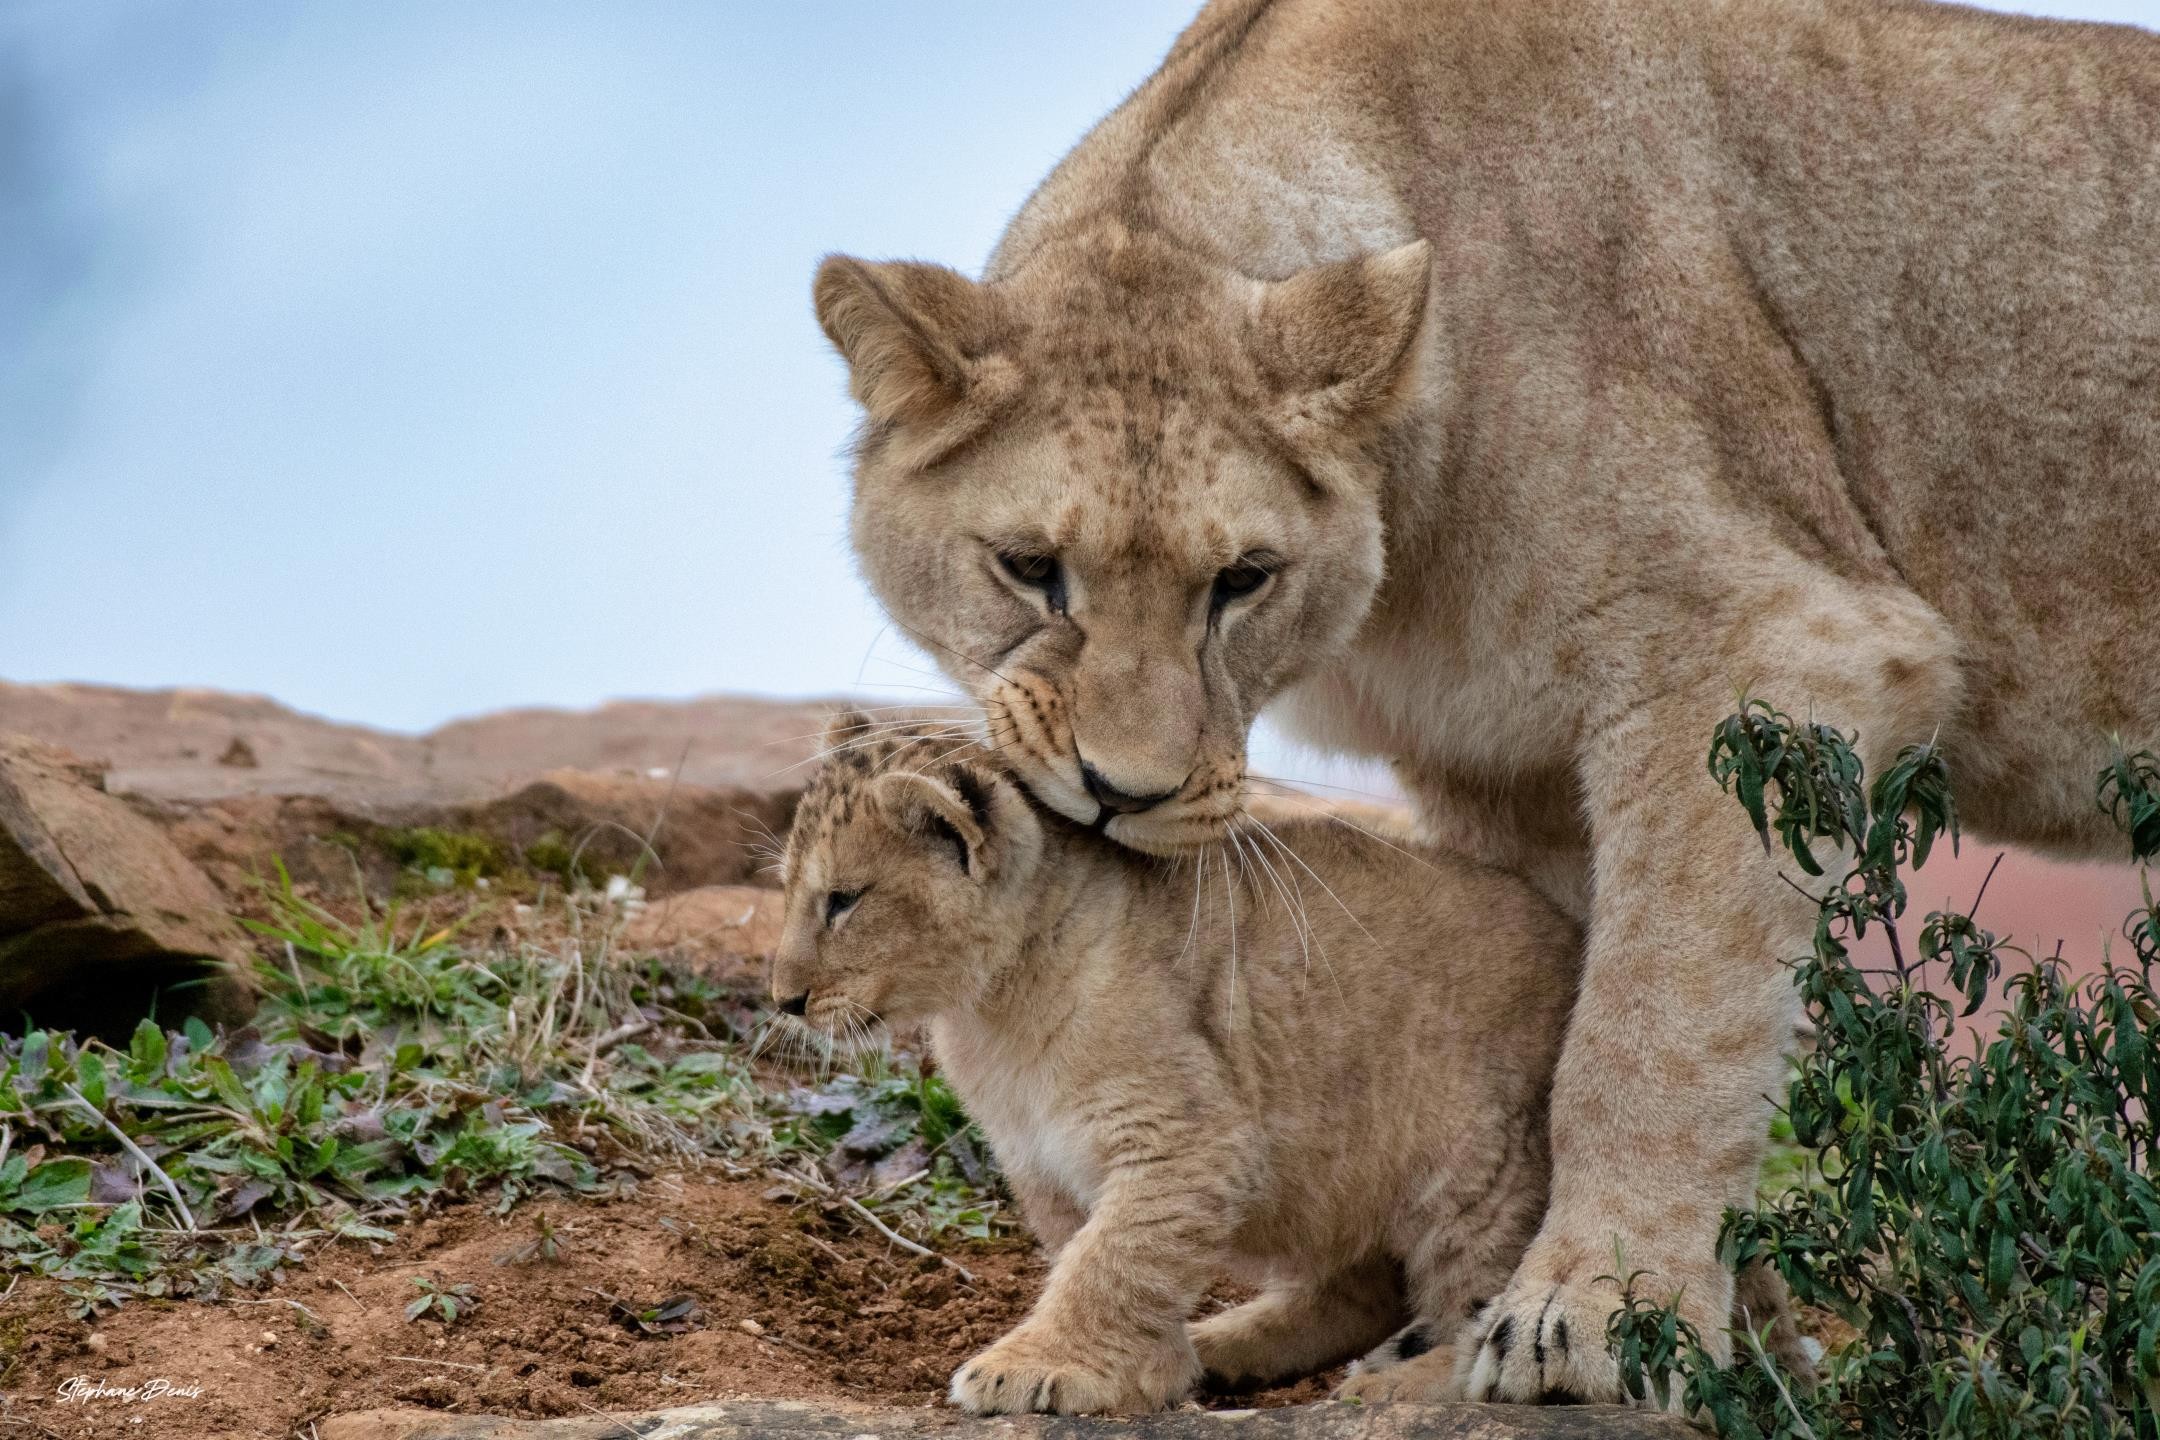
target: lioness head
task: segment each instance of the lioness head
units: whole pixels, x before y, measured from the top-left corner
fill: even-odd
[[[1039,800],[1135,849],[1170,855],[1216,839],[1240,808],[1247,729],[1269,698],[1347,641],[1365,614],[1381,577],[1380,454],[1413,372],[1427,296],[1428,254],[1423,242],[1263,283],[1108,221],[986,284],[929,264],[827,258],[814,283],[818,319],[847,361],[865,420],[858,446],[852,536],[869,581],[894,619],[985,707],[992,741]]]
[[[828,757],[800,802],[784,853],[784,926],[773,969],[772,994],[779,1007],[828,1037],[858,1041],[882,1026],[907,1026],[976,1000],[1017,952],[1033,877],[1042,851],[1042,821],[1013,783],[978,753],[958,753],[945,727],[894,727],[849,712],[835,718],[827,734]]]

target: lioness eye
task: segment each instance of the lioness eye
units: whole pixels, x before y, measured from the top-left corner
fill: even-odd
[[[1273,572],[1269,565],[1254,557],[1245,557],[1219,572],[1214,583],[1212,601],[1218,608],[1232,601],[1254,593],[1266,584]]]
[[[1017,582],[1042,592],[1053,610],[1062,612],[1065,605],[1065,586],[1061,565],[1055,556],[1037,552],[999,552],[999,565]]]
[[[830,925],[853,908],[860,899],[863,892],[859,890],[854,891],[832,890],[826,898],[824,917],[825,923]]]

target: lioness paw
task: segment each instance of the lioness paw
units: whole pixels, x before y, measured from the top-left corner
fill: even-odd
[[[1477,1337],[1465,1382],[1466,1398],[1481,1401],[1554,1404],[1624,1403],[1626,1399],[1616,1362],[1606,1342],[1608,1319],[1621,1306],[1619,1292],[1612,1284],[1524,1283],[1527,1277],[1520,1274],[1479,1318]]]
[[[1189,1346],[1136,1358],[1085,1354],[1054,1339],[1032,1335],[1023,1329],[1006,1337],[965,1363],[953,1376],[948,1395],[953,1404],[973,1414],[1057,1413],[1143,1413],[1167,1408],[1186,1396],[1198,1374]]]

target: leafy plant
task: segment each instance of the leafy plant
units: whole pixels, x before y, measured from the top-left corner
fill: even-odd
[[[1796,980],[1820,1038],[1793,1074],[1781,1119],[1811,1161],[1808,1179],[1725,1221],[1722,1253],[1733,1264],[1767,1257],[1803,1303],[1834,1311],[1853,1330],[1811,1390],[1781,1372],[1756,1335],[1737,1334],[1733,1367],[1719,1369],[1685,1320],[1632,1294],[1609,1334],[1633,1395],[1681,1405],[1732,1437],[2156,1437],[2160,1425],[2160,1196],[2149,1177],[2160,1118],[2160,1005],[2151,970],[2160,953],[2160,921],[2147,879],[2144,906],[2124,923],[2130,963],[2106,955],[2101,974],[2073,983],[2059,959],[2026,956],[1960,911],[1930,913],[1907,948],[1903,872],[1957,825],[1945,763],[1931,747],[1909,748],[1870,786],[1847,737],[1749,700],[1715,731],[1708,763],[1766,839],[1775,833],[1801,869],[1819,876],[1826,850],[1850,857],[1821,902],[1810,954],[1796,962]],[[2160,768],[2150,753],[2119,753],[2099,782],[2099,804],[2125,828],[2140,862],[2160,852]],[[1957,1046],[1958,1028],[1987,998],[2013,956],[1994,1033]],[[1893,960],[1887,973],[1856,964],[1847,942],[1881,926]],[[1936,975],[1959,1003],[1929,988]]]
[[[684,1333],[703,1326],[702,1308],[693,1295],[679,1294],[648,1304],[611,1298],[609,1316],[622,1327],[640,1335],[667,1335]]]
[[[430,1276],[413,1276],[413,1283],[422,1293],[405,1307],[404,1318],[409,1324],[433,1312],[446,1327],[454,1325],[462,1314],[469,1314],[480,1303],[470,1283],[444,1284]]]
[[[562,1246],[559,1233],[546,1213],[542,1212],[535,1216],[535,1234],[532,1238],[495,1257],[495,1263],[499,1266],[528,1264],[533,1262],[556,1263],[561,1257]]]
[[[433,827],[388,831],[383,838],[386,850],[402,867],[414,872],[436,888],[460,887],[472,888],[505,872],[505,861],[501,847],[485,836]]]
[[[1002,1221],[991,1174],[970,1146],[952,1093],[904,1059],[803,1090],[754,1070],[746,1009],[710,983],[614,952],[619,916],[604,892],[585,890],[562,901],[568,933],[558,944],[465,945],[460,928],[369,905],[351,922],[300,896],[281,867],[265,892],[270,918],[253,926],[285,959],[260,971],[263,999],[250,1028],[216,1034],[196,1019],[171,1032],[146,1020],[123,1049],[42,1029],[0,1040],[0,1275],[22,1271],[70,1285],[79,1309],[139,1295],[216,1295],[254,1285],[319,1244],[390,1239],[389,1226],[433,1203],[482,1196],[504,1211],[540,1188],[601,1195],[652,1158],[763,1170],[784,1160],[833,1161],[836,1177],[890,1222],[927,1240],[949,1231],[986,1236]],[[922,1158],[897,1185],[841,1169],[905,1152]],[[552,1258],[560,1246],[544,1218],[530,1258]],[[840,1141],[852,1134],[883,1148],[842,1156]]]

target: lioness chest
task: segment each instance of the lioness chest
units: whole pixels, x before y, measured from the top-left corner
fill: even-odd
[[[1505,654],[1450,638],[1440,622],[1404,624],[1383,619],[1368,624],[1355,643],[1282,699],[1272,712],[1291,732],[1316,745],[1419,769],[1506,776],[1521,773],[1526,755],[1563,753],[1572,742],[1577,706],[1543,636],[1520,636]],[[1415,609],[1418,596],[1383,594],[1375,609]]]

